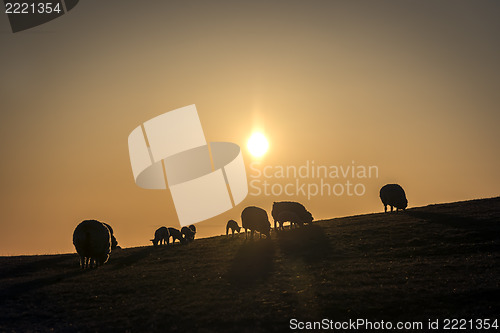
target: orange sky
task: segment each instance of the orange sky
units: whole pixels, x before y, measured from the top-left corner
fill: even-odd
[[[242,146],[249,182],[257,173],[249,167],[254,160],[246,151],[246,142],[254,130],[262,130],[271,145],[258,167],[301,166],[308,162],[326,166],[377,166],[378,177],[367,179],[326,179],[332,183],[362,183],[367,193],[361,196],[279,196],[251,195],[227,213],[198,224],[199,236],[222,234],[229,217],[239,221],[242,208],[256,204],[270,212],[273,200],[296,200],[304,203],[316,219],[381,211],[378,189],[386,183],[397,182],[405,188],[410,206],[500,195],[499,158],[500,84],[500,4],[496,1],[259,1],[237,2],[232,1],[148,2],[113,0],[107,1],[82,1],[69,13],[47,24],[15,34],[11,33],[6,15],[0,15],[1,75],[0,104],[0,149],[2,153],[0,221],[0,255],[73,252],[72,231],[82,219],[98,219],[111,224],[122,247],[146,245],[158,226],[179,226],[169,191],[142,190],[135,185],[128,156],[127,137],[134,128],[157,115],[187,105],[196,104],[207,141],[231,141]],[[284,186],[297,180],[273,177],[269,182]],[[321,180],[309,178],[303,181],[309,185]]]

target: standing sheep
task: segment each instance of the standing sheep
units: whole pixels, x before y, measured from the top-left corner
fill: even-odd
[[[163,244],[167,244],[170,236],[169,230],[165,227],[164,226],[159,228],[155,231],[155,235],[154,239],[151,240],[154,246],[157,246],[158,244],[162,245]]]
[[[73,235],[73,243],[80,258],[81,269],[97,267],[107,262],[112,249],[112,240],[111,236],[112,234],[109,228],[105,224],[95,220],[84,220],[75,229]]]
[[[267,212],[261,208],[253,206],[249,206],[244,209],[241,214],[242,226],[245,230],[246,237],[247,239],[247,229],[251,230],[251,237],[252,239],[255,231],[259,231],[260,235],[265,234],[269,239],[270,235],[270,221],[269,223]]]
[[[226,229],[226,236],[228,236],[229,229],[231,229],[232,233],[232,237],[234,237],[235,230],[236,231],[237,231],[239,235],[241,228],[236,221],[232,220],[230,220],[227,222]]]
[[[295,223],[301,226],[305,223],[312,223],[313,219],[312,215],[301,203],[295,202],[281,201],[283,202],[274,202],[271,214],[274,220],[274,228],[278,228],[283,229],[283,223],[288,221],[280,220],[280,215],[284,218],[286,217],[290,217],[289,213],[293,213],[297,216],[294,217]],[[281,215],[284,212],[290,212],[286,214]],[[293,222],[288,220],[291,224]],[[276,225],[279,224],[279,226]]]
[[[396,212],[400,209],[404,210],[407,206],[408,202],[405,193],[403,189],[400,185],[396,184],[385,184],[380,190],[380,197],[383,204],[385,212],[387,212],[387,205],[391,206],[391,212],[393,211],[393,207],[396,207]]]

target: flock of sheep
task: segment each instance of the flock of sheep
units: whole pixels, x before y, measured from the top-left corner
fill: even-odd
[[[73,234],[73,243],[80,258],[80,264],[82,269],[97,267],[106,263],[112,250],[119,246],[113,234],[113,229],[109,224],[93,220],[85,220],[78,225]],[[313,222],[313,216],[303,205],[297,202],[284,201],[282,202],[274,202],[271,214],[274,220],[274,230],[283,230],[285,221],[290,223],[290,229],[294,226],[299,227]],[[242,228],[233,220],[228,220],[226,227],[226,237],[232,230],[232,236],[244,227],[247,238],[249,229],[252,239],[255,231],[270,238],[271,225],[269,221],[267,212],[260,207],[250,206],[244,209],[241,214]],[[155,236],[151,241],[154,246],[170,243],[170,236],[173,244],[177,239],[182,245],[195,240],[196,228],[193,224],[180,230],[173,228],[161,227],[155,231]],[[405,210],[408,203],[403,188],[397,184],[387,184],[380,189],[380,198],[384,206],[384,210],[386,213],[389,205],[392,213],[393,208]]]
[[[290,229],[294,226],[300,227],[313,221],[313,216],[303,205],[297,202],[282,201],[284,202],[274,202],[271,214],[274,220],[274,230],[284,230],[284,222],[290,222]],[[253,206],[249,206],[244,209],[241,214],[242,227],[240,227],[236,221],[232,220],[228,220],[226,227],[226,235],[228,235],[231,229],[233,237],[235,232],[240,232],[241,228],[245,228],[245,234],[247,238],[249,229],[252,239],[256,230],[261,235],[266,235],[266,237],[270,237],[271,225],[269,221],[267,212],[261,208]]]
[[[190,242],[194,240],[196,232],[196,228],[193,224],[188,227],[182,227],[180,231],[177,229],[170,227],[168,228],[163,226],[159,228],[155,231],[155,237],[151,241],[154,246],[165,244],[169,245],[171,236],[172,238],[172,243],[175,243],[175,240],[179,240],[180,244],[185,244]]]

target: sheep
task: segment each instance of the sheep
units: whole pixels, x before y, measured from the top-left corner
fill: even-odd
[[[196,234],[197,230],[196,231],[196,226],[194,225],[189,225],[188,228]]]
[[[259,239],[263,233],[265,235],[270,238],[270,221],[269,223],[267,212],[261,208],[253,206],[249,206],[244,209],[241,214],[242,226],[245,229],[246,239],[248,235],[247,229],[251,230],[251,237],[252,239],[255,231],[259,231],[260,235]]]
[[[387,205],[391,206],[391,212],[393,211],[393,207],[396,207],[396,212],[400,209],[405,210],[408,204],[408,201],[406,197],[405,193],[403,189],[400,185],[396,184],[385,184],[380,190],[380,198],[384,206],[385,213],[387,210]]]
[[[169,244],[170,236],[172,237],[172,242],[174,245],[176,238],[181,244],[185,244],[186,242],[181,232],[177,229],[170,227],[168,228],[169,234],[170,235],[167,239],[167,244]]]
[[[305,223],[312,223],[313,219],[312,215],[301,203],[295,202],[281,201],[283,202],[274,202],[271,214],[274,220],[274,227],[277,231],[277,224],[279,224],[279,229],[283,229],[283,223],[287,221],[279,219],[282,212],[289,212],[293,213],[297,216],[292,218],[295,221],[286,220],[291,222],[290,228],[293,223],[297,224],[301,226]],[[283,217],[290,217],[289,213],[283,215]]]
[[[301,227],[302,227],[304,223],[302,219],[294,212],[290,211],[282,211],[277,217],[277,219],[275,219],[275,223],[278,222],[278,228],[283,230],[283,226],[284,222],[290,222],[290,227],[291,229],[293,225],[297,225]]]
[[[80,264],[82,269],[96,267],[100,266],[107,262],[112,249],[112,237],[111,227],[105,226],[107,225],[96,220],[83,220],[75,229],[73,235],[73,243],[77,252],[80,257]]]
[[[234,237],[235,230],[236,231],[237,231],[239,235],[241,228],[236,221],[232,220],[230,220],[227,222],[226,229],[226,236],[228,236],[229,229],[233,230],[232,231],[232,237]]]
[[[159,228],[155,231],[155,237],[151,241],[155,247],[156,246],[159,244],[161,245],[163,244],[167,244],[168,241],[170,236],[169,230],[165,227],[164,226]]]
[[[187,243],[193,241],[195,237],[195,232],[193,232],[191,228],[185,226],[181,228],[181,233],[184,238],[186,244]]]

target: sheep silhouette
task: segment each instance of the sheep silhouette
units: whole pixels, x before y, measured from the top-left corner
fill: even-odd
[[[275,226],[277,222],[278,224],[278,229],[274,228],[277,230],[283,230],[284,228],[283,226],[285,222],[290,222],[290,230],[294,224],[295,225],[301,227],[304,225],[303,219],[300,218],[295,212],[289,211],[282,211],[282,212],[278,214],[277,219],[275,219]]]
[[[80,265],[82,269],[97,267],[106,263],[113,248],[116,248],[117,244],[116,238],[113,243],[114,236],[112,228],[107,224],[94,220],[83,220],[75,229],[73,235],[73,243],[77,252],[80,257]]]
[[[165,244],[168,244],[168,242],[170,235],[169,230],[164,226],[159,228],[155,231],[155,237],[150,241],[152,242],[154,246]]]
[[[236,231],[237,231],[239,235],[241,228],[236,221],[232,220],[230,220],[227,222],[226,229],[226,236],[228,236],[229,230],[230,228],[232,232],[232,237],[234,237],[235,230]]]
[[[305,223],[310,223],[313,221],[313,217],[311,213],[301,204],[297,202],[289,201],[283,201],[281,202],[274,202],[271,214],[274,220],[274,226],[275,230],[282,229],[284,222],[291,222],[290,228],[294,224],[301,226]]]
[[[180,240],[178,241],[182,244],[185,244],[186,242],[181,232],[177,229],[170,227],[168,228],[169,234],[172,238],[172,244],[176,243],[175,242],[175,240]],[[168,237],[167,240],[167,244],[169,244],[170,237]]]
[[[257,207],[253,206],[249,206],[244,209],[241,214],[242,226],[245,230],[246,239],[248,237],[247,230],[248,228],[251,232],[251,237],[253,240],[254,232],[257,231],[260,233],[259,237],[260,239],[262,234],[263,234],[270,238],[270,224],[267,213],[264,209]]]
[[[380,190],[380,198],[384,206],[385,213],[387,210],[388,204],[391,208],[391,212],[393,211],[393,207],[396,207],[396,212],[400,209],[405,210],[407,206],[408,202],[406,197],[405,192],[402,187],[398,184],[385,184]]]
[[[187,227],[182,227],[181,229],[181,233],[183,237],[184,241],[184,243],[192,242],[193,241],[195,237],[195,233],[191,228]]]

